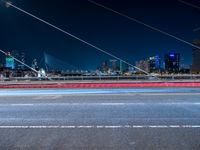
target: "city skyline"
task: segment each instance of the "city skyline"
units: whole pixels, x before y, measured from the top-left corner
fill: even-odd
[[[44,66],[41,65],[41,62],[38,63],[37,59],[34,58],[31,63],[32,64],[27,64],[26,61],[26,54],[23,52],[13,51],[6,54],[1,61],[4,63],[0,63],[1,68],[7,70],[20,71],[24,71],[28,69],[24,65],[28,65],[33,68],[32,69],[36,70],[45,69],[48,73],[48,71],[53,72],[51,71],[64,72],[88,72],[88,71],[92,73],[96,72],[96,73],[100,71],[100,72],[108,74],[116,74],[133,73],[160,73],[185,73],[186,69],[188,74],[190,71],[197,74],[199,71],[199,61],[198,63],[200,51],[197,50],[199,49],[194,49],[196,53],[194,55],[194,50],[193,53],[193,64],[190,66],[186,65],[181,62],[181,55],[180,53],[170,52],[166,53],[164,56],[156,55],[152,55],[148,57],[135,62],[134,63],[135,69],[131,64],[130,66],[128,61],[127,60],[127,64],[122,61],[115,59],[105,60],[96,66],[96,68],[92,70],[83,70],[56,58],[56,57],[53,56],[48,54],[49,53],[44,53]],[[195,65],[196,71],[193,70],[193,69]],[[140,70],[136,69],[138,68],[142,70]],[[17,59],[18,61],[14,60]],[[21,61],[22,63],[18,62]]]
[[[48,5],[45,5],[44,2],[30,0],[29,2],[13,1],[12,2],[28,11],[49,21],[102,48],[114,54],[119,57],[129,61],[132,63],[150,56],[157,54],[161,56],[170,51],[181,53],[185,64],[191,64],[192,51],[193,47],[184,44],[180,42],[132,22],[114,14],[106,11],[86,1],[81,1],[79,0],[67,2],[61,1],[58,4],[52,1],[48,1]],[[24,51],[27,55],[27,59],[40,58],[42,53],[46,51],[58,58],[83,69],[95,69],[96,66],[103,61],[111,58],[77,41],[65,36],[58,32],[16,11],[11,8],[1,7],[0,16],[2,19],[2,23],[0,26],[0,31],[4,36],[0,36],[1,48],[9,51],[13,49]],[[129,15],[137,18],[147,23],[169,32],[190,42],[199,37],[199,33],[192,30],[200,24],[197,18],[200,11],[182,4],[177,1],[168,1],[160,2],[154,0],[152,3],[146,2],[150,5],[144,5],[144,2],[134,1],[136,2],[127,1],[123,2],[103,1],[96,1],[98,2]],[[198,5],[197,1],[193,1],[194,4]],[[156,14],[157,10],[161,14]],[[145,13],[141,10],[146,9]],[[176,20],[177,16],[180,20]],[[77,7],[80,10],[77,12]],[[149,12],[147,16],[147,11]]]

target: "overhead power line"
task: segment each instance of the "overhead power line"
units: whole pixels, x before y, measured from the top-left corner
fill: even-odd
[[[134,18],[122,13],[117,11],[113,9],[98,3],[92,0],[86,0],[89,2],[95,5],[105,9],[109,11],[119,15],[130,20],[135,22],[146,27],[150,29],[158,32],[167,36],[175,39],[181,42],[191,46],[195,48],[200,49],[200,47],[189,42],[185,40],[171,34],[162,30],[160,30],[160,29],[147,24],[139,20]]]
[[[39,21],[59,31],[79,41],[99,51],[107,55],[124,63],[148,75],[153,76],[151,75],[147,72],[142,69],[135,66],[120,58],[100,48],[80,38],[79,37],[72,34],[52,24],[32,14],[16,6],[10,2],[8,0],[7,2],[3,1],[7,6],[14,8],[19,11]]]

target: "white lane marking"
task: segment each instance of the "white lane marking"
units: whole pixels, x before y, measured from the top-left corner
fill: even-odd
[[[10,106],[34,106],[34,104],[10,104]],[[8,103],[8,105],[9,105],[9,104]],[[1,105],[0,104],[0,106],[1,106]]]
[[[26,106],[119,106],[123,105],[121,106],[126,105],[124,106],[131,105],[135,105],[135,103],[23,103],[19,104],[0,104],[0,107],[7,106],[12,106],[14,107],[19,106],[23,106],[21,107]],[[144,103],[140,103],[140,104],[144,105],[142,104],[146,104]],[[136,103],[137,106],[139,103]]]
[[[7,106],[30,106],[28,107],[33,106],[122,106],[139,105],[150,105],[148,104],[155,105],[200,105],[200,103],[196,102],[191,103],[189,102],[175,102],[169,103],[171,102],[165,103],[166,102],[160,103],[156,103],[158,102],[152,103],[136,103],[138,102],[134,103],[83,103],[79,102],[81,103],[29,103],[13,104],[0,104],[0,107]]]
[[[133,141],[133,142],[128,143],[131,145],[135,145],[137,143]]]
[[[200,125],[118,125],[114,126],[116,125],[108,126],[110,125],[102,126],[104,125],[92,126],[94,125],[86,126],[82,125],[80,126],[0,126],[0,129],[124,129],[129,128],[131,129],[138,128],[142,129],[140,128],[200,128]]]
[[[128,104],[133,105],[133,103],[96,103],[97,105],[108,106],[116,106],[123,105],[121,106],[126,105],[130,105]],[[95,104],[95,103],[94,102],[94,104]]]
[[[50,100],[59,99],[63,97],[63,95],[47,95],[49,96],[45,95],[47,96],[43,95],[45,96],[41,96],[35,97],[32,99],[37,100],[49,99]]]

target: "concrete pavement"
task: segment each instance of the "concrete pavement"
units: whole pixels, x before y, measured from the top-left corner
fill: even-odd
[[[134,149],[141,150],[173,150],[177,149],[186,150],[196,150],[200,149],[200,89],[196,88],[164,89],[151,89],[146,89],[99,89],[95,92],[93,91],[71,90],[50,91],[46,90],[5,90],[0,92],[0,149],[66,149],[70,150],[79,149],[96,150],[100,149],[109,150],[130,150]]]

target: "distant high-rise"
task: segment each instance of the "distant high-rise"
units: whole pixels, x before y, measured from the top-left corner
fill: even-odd
[[[194,73],[198,73],[199,75],[200,71],[200,49],[196,49],[198,48],[194,49],[193,48],[192,55],[192,61],[191,72]],[[200,46],[200,40],[194,40],[193,43],[194,44],[198,46]]]
[[[169,73],[178,73],[180,69],[180,54],[178,53],[174,53],[170,52],[172,53],[165,54],[164,58],[165,64],[165,70]]]
[[[33,59],[32,64],[33,65],[31,65],[33,69],[38,70],[39,70],[37,59]]]
[[[12,50],[11,55],[15,58],[19,60],[19,54],[17,50]],[[17,65],[21,64],[15,60],[14,61],[14,69],[19,69],[19,66]]]
[[[25,65],[24,64],[25,64],[25,53],[23,52],[20,53],[19,58],[18,58],[22,63],[18,63],[18,67],[17,67],[18,69],[22,69],[23,70],[25,68]],[[22,64],[22,63],[24,63]]]
[[[160,56],[156,55],[157,56],[150,57],[149,60],[149,68],[150,72],[159,72],[161,68],[161,61]]]
[[[117,64],[118,60],[114,59],[112,59],[111,61],[110,59],[111,65],[112,72],[113,71],[117,71],[118,69],[118,65]]]
[[[11,57],[11,53],[9,52],[7,52],[5,60],[5,68],[11,69],[15,69],[15,60]]]
[[[25,62],[25,53],[23,52],[19,53],[18,51],[14,50],[11,52],[7,52],[6,59],[5,67],[11,69],[24,69],[25,65],[24,67]],[[19,62],[14,59],[15,58],[22,62],[22,63]],[[24,64],[22,64],[23,62]]]
[[[150,71],[149,62],[148,60],[141,60],[136,62],[136,67],[141,69],[147,72],[149,72]],[[138,70],[139,73],[143,73],[142,72]]]
[[[108,72],[109,69],[107,61],[104,61],[102,64],[101,69],[99,69],[103,72]]]

